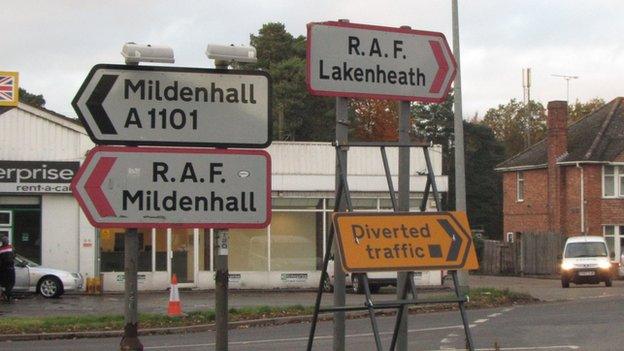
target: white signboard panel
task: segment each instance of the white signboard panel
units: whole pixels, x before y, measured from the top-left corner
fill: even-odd
[[[270,155],[263,150],[229,150],[185,148],[148,148],[99,146],[92,150],[72,183],[72,191],[89,220],[95,227],[127,227],[136,228],[167,227],[216,228],[262,228],[268,225],[271,213],[270,198]]]
[[[447,41],[442,33],[422,31],[402,28],[383,27],[351,23],[334,22],[308,24],[307,72],[308,90],[315,95],[391,99],[402,100],[414,100],[424,102],[441,102],[445,100],[456,73],[456,65]]]
[[[72,103],[75,110],[94,142],[100,144],[193,146],[215,146],[261,148],[268,146],[271,142],[271,80],[267,72],[148,66],[96,65],[90,72]]]

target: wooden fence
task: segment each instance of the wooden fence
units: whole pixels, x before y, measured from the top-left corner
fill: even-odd
[[[518,275],[522,274],[535,275],[550,275],[558,273],[559,266],[557,256],[561,254],[566,239],[563,235],[555,233],[523,233],[513,238],[515,239],[513,243],[490,240],[483,240],[483,245],[480,251],[480,272],[484,274],[497,274]]]

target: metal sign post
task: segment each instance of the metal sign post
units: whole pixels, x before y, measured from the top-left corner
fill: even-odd
[[[214,246],[215,268],[215,313],[216,335],[216,351],[228,351],[228,288],[229,280],[228,263],[229,243],[228,230],[219,229],[214,231],[215,244]]]
[[[410,201],[409,197],[410,191],[409,173],[410,167],[410,148],[406,147],[400,147],[398,164],[399,172],[398,176],[399,196],[399,212],[409,212],[410,208]],[[410,103],[402,100],[399,104],[399,144],[408,144],[410,141]],[[398,351],[407,351],[407,335],[408,325],[407,314],[402,314],[399,322],[398,337]],[[397,299],[401,299],[402,295],[402,291],[406,291],[408,274],[404,272],[397,272]],[[401,27],[406,30],[411,29],[408,27]]]
[[[271,178],[270,155],[263,150],[235,150],[135,147],[141,145],[264,148],[272,142],[271,103],[271,80],[268,72],[229,70],[226,61],[216,61],[216,69],[180,68],[149,66],[136,66],[137,62],[174,62],[172,50],[165,47],[143,46],[128,42],[122,52],[128,65],[96,65],[90,72],[71,104],[95,144],[125,145],[129,147],[98,146],[90,152],[71,185],[71,191],[92,225],[99,228],[110,227],[128,227],[125,237],[125,331],[120,346],[122,350],[144,350],[138,339],[138,296],[137,292],[138,228],[217,228],[215,244],[217,351],[227,350],[228,306],[227,298],[228,280],[228,249],[227,228],[265,228],[271,220]],[[239,57],[228,54],[241,49],[227,46],[218,48],[220,57],[245,62],[255,62],[255,49],[244,50],[247,56]]]
[[[345,276],[340,256],[336,245],[332,246],[328,244],[328,248],[334,253],[334,265],[335,279],[333,297],[334,306],[344,306],[346,302],[346,287]],[[339,97],[336,100],[336,140],[340,143],[347,143],[348,139],[348,130],[349,126],[348,117],[348,99]],[[338,195],[342,181],[340,175],[347,170],[347,148],[336,148],[336,179],[335,206],[339,212],[344,212],[347,207],[345,197]],[[333,346],[334,351],[345,351],[345,315],[344,311],[336,311],[334,314],[334,323]]]
[[[478,265],[466,215],[460,212],[432,212],[419,214],[399,212],[385,151],[385,147],[419,147],[423,149],[427,167],[427,182],[420,209],[424,212],[431,191],[439,211],[441,205],[427,144],[413,144],[364,142],[340,145],[336,144],[336,149],[351,147],[380,147],[390,195],[395,210],[395,214],[364,213],[347,213],[335,214],[329,231],[328,246],[334,243],[334,236],[338,235],[338,253],[346,270],[363,274],[363,283],[366,296],[363,305],[320,307],[323,291],[323,280],[327,278],[327,268],[330,257],[329,250],[325,254],[307,347],[308,351],[312,350],[319,314],[368,310],[377,351],[382,351],[381,341],[374,311],[378,309],[394,309],[398,311],[390,349],[394,351],[399,338],[400,322],[406,315],[407,307],[411,305],[445,303],[458,303],[465,331],[467,349],[474,350],[464,304],[468,301],[458,290],[456,277],[454,274],[455,297],[443,299],[418,299],[411,269],[435,269],[458,268],[477,269]],[[399,299],[392,301],[374,302],[371,297],[369,283],[365,271],[407,271],[406,283],[399,291]],[[391,259],[385,260],[386,251],[376,260],[369,260],[371,254],[377,252],[364,240],[366,229],[358,230],[358,220],[362,228],[375,228],[380,234],[378,239],[388,247],[389,252],[404,252],[412,252],[415,257],[408,257],[401,261],[405,265],[397,265],[397,261]],[[344,172],[344,159],[338,158],[340,180],[334,212],[338,212],[338,202],[346,202],[348,212],[353,212],[346,171]],[[400,243],[392,240],[404,237]],[[408,251],[410,243],[414,245],[413,250]],[[369,238],[378,238],[373,233]],[[407,298],[410,292],[413,298]],[[403,233],[402,225],[406,225]]]
[[[137,278],[139,247],[138,232],[136,228],[131,228],[126,231],[124,239],[124,296],[125,300],[124,311],[124,334],[120,344],[120,349],[124,351],[139,351],[144,349],[138,337],[138,282]]]
[[[380,146],[384,162],[384,166],[395,212],[409,212],[409,148],[416,145],[410,144],[409,129],[410,101],[440,103],[446,99],[456,72],[456,65],[451,51],[442,33],[414,30],[406,26],[399,28],[350,23],[347,19],[336,22],[308,23],[307,58],[306,62],[308,91],[313,95],[325,96],[388,99],[400,101],[399,132],[399,143],[363,143],[358,146]],[[406,305],[418,303],[411,273],[399,273],[397,301],[375,304],[371,301],[367,275],[362,273],[366,297],[365,306],[344,306],[344,301],[341,297],[343,272],[339,267],[340,257],[335,255],[335,271],[336,291],[334,295],[334,307],[324,309],[320,308],[320,289],[308,345],[308,351],[312,346],[318,312],[334,312],[334,350],[344,350],[344,312],[365,309],[369,311],[377,351],[382,349],[374,312],[374,308],[400,308],[392,344],[393,350],[397,343],[400,350],[407,350],[407,318],[402,312]],[[339,98],[336,105],[337,117],[336,131],[337,173],[341,183],[337,187],[345,198],[348,210],[352,211],[347,181],[346,149],[358,143],[347,143],[347,137],[340,134],[345,128],[346,118],[340,118],[345,100]],[[389,145],[399,147],[399,204],[397,205],[384,147]],[[428,175],[426,194],[432,186],[434,196],[438,196],[432,166],[428,163]],[[412,290],[414,300],[405,300],[408,287]],[[421,145],[428,161],[427,144]],[[326,277],[325,262],[320,284]],[[334,230],[330,230],[330,238],[328,242],[332,243]],[[337,202],[336,211],[344,211]],[[426,195],[421,208],[426,208]],[[462,303],[458,298],[451,301]]]

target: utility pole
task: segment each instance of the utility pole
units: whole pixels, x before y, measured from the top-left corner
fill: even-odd
[[[527,118],[527,149],[531,144],[531,131],[532,113],[530,110],[530,105],[531,99],[530,95],[531,83],[531,68],[523,69],[523,78],[522,76],[523,84],[523,103],[526,108]]]
[[[569,107],[569,86],[570,80],[576,79],[580,78],[578,76],[564,75],[555,74],[551,74],[553,77],[557,77],[562,78],[566,80],[566,101],[568,105],[568,109]]]
[[[458,4],[457,0],[452,0],[453,42],[453,52],[457,66],[457,72],[454,84],[454,125],[455,147],[455,199],[457,211],[466,211],[465,174],[463,120],[462,103],[461,80],[460,48],[459,37],[458,10]],[[466,271],[459,270],[457,274],[460,291],[467,292],[468,286],[468,275]]]

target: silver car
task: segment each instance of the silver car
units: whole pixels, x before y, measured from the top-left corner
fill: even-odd
[[[83,277],[78,273],[71,273],[66,271],[42,267],[39,265],[19,255],[15,255],[15,282],[14,291],[33,292],[37,292],[47,298],[55,298],[67,291],[78,290],[82,289],[83,283]]]

